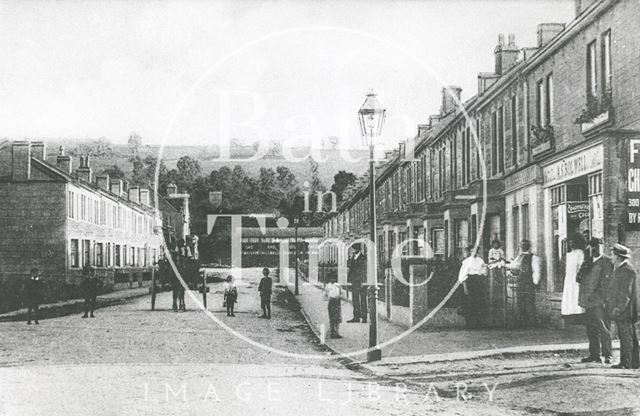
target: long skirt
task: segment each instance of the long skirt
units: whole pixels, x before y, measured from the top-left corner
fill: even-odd
[[[330,322],[333,324],[336,323],[341,323],[342,319],[341,306],[341,302],[340,298],[330,298],[328,304],[328,310]]]

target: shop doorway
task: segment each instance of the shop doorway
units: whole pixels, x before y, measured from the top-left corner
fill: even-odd
[[[564,290],[565,260],[568,244],[568,239],[575,236],[581,236],[587,243],[592,236],[602,238],[603,231],[602,198],[602,172],[576,178],[551,188],[553,243],[553,270],[555,291],[560,292]]]

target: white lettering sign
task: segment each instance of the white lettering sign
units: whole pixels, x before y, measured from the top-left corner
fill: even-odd
[[[563,159],[555,163],[544,168],[544,180],[545,186],[549,186],[602,169],[603,161],[603,145],[597,146],[575,155]]]

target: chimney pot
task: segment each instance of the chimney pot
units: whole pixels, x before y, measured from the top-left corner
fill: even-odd
[[[101,189],[102,189],[106,191],[110,191],[110,180],[109,175],[101,175],[96,177],[97,186]]]
[[[118,179],[113,179],[115,180],[110,180],[110,191],[114,194],[118,196],[121,196],[123,192],[122,190],[123,188],[123,184],[122,180]]]
[[[12,179],[15,181],[29,181],[31,174],[31,144],[26,141],[15,141],[12,146]]]
[[[138,203],[140,202],[139,195],[139,188],[137,187],[130,187],[128,191],[129,201],[132,202]]]
[[[31,145],[31,156],[42,161],[45,161],[46,155],[46,150],[45,143],[41,141],[36,141],[38,142],[32,142]]]

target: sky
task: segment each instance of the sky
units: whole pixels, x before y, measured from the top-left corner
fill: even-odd
[[[424,123],[440,108],[442,85],[462,86],[463,101],[476,94],[478,72],[492,72],[494,65],[493,51],[500,33],[514,33],[518,47],[535,46],[538,22],[569,22],[574,16],[573,0],[431,1],[339,0],[291,1],[58,1],[0,1],[0,136],[12,139],[37,138],[105,138],[115,143],[124,143],[133,130],[142,136],[143,144],[217,145],[234,137],[244,143],[281,141],[287,144],[311,144],[316,147],[327,137],[338,136],[343,147],[361,146],[357,113],[369,88],[377,92],[388,113],[381,140],[387,145],[414,135],[417,124]]]

